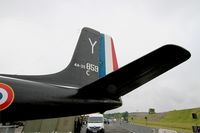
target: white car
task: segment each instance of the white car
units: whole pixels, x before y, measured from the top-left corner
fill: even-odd
[[[86,132],[89,133],[104,133],[104,118],[102,114],[90,114],[88,118],[87,124],[87,128]]]

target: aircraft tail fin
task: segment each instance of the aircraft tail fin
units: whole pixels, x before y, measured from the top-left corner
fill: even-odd
[[[95,81],[96,80],[103,77],[108,74],[118,69],[118,67],[116,55],[112,38],[109,36],[89,28],[83,28],[80,35],[78,42],[71,61],[68,67],[63,71],[60,73],[64,76],[66,75],[67,80],[72,84],[76,84],[78,83],[81,87]]]

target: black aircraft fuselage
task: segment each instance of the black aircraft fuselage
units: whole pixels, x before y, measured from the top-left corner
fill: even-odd
[[[3,76],[0,76],[0,81],[11,86],[14,86],[15,97],[14,98],[13,105],[8,108],[6,112],[2,115],[0,116],[2,120],[6,119],[6,121],[10,121],[25,120],[28,118],[31,119],[54,118],[55,116],[56,118],[59,113],[59,116],[69,116],[81,114],[86,114],[90,112],[103,112],[107,109],[112,109],[121,106],[121,100],[117,99],[118,100],[104,99],[85,99],[77,98],[75,97],[78,92],[78,87],[62,86],[32,81],[20,79],[7,77]]]

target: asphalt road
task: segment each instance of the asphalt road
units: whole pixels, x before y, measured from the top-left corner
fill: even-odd
[[[117,122],[115,123],[105,124],[105,133],[157,133],[158,131],[159,130],[155,129],[148,127],[136,125],[134,125],[127,123],[121,123]],[[81,133],[86,133],[86,128],[84,125],[81,131]]]
[[[135,133],[128,130],[121,127],[120,126],[118,123],[112,123],[108,124],[105,124],[105,133]],[[82,131],[81,129],[81,133],[86,133],[86,126],[83,126]]]
[[[175,131],[164,129],[158,129],[145,126],[135,125],[124,122],[116,122],[114,123],[107,124],[103,125],[105,126],[105,133],[159,133],[157,132],[162,133],[178,133]],[[21,133],[21,132],[23,128],[24,127],[14,128],[8,128],[10,126],[7,126],[7,128],[2,128],[0,126],[0,133]],[[85,124],[82,128],[81,133],[86,133],[86,126]]]

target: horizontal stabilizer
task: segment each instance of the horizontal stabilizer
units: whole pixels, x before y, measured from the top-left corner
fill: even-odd
[[[189,52],[186,50],[178,46],[174,45],[166,45],[142,57],[123,67],[92,83],[81,88],[76,96],[78,98],[87,98],[102,99],[107,98],[116,99],[126,94],[140,86],[146,83],[156,77],[167,71],[185,61],[191,56]]]

